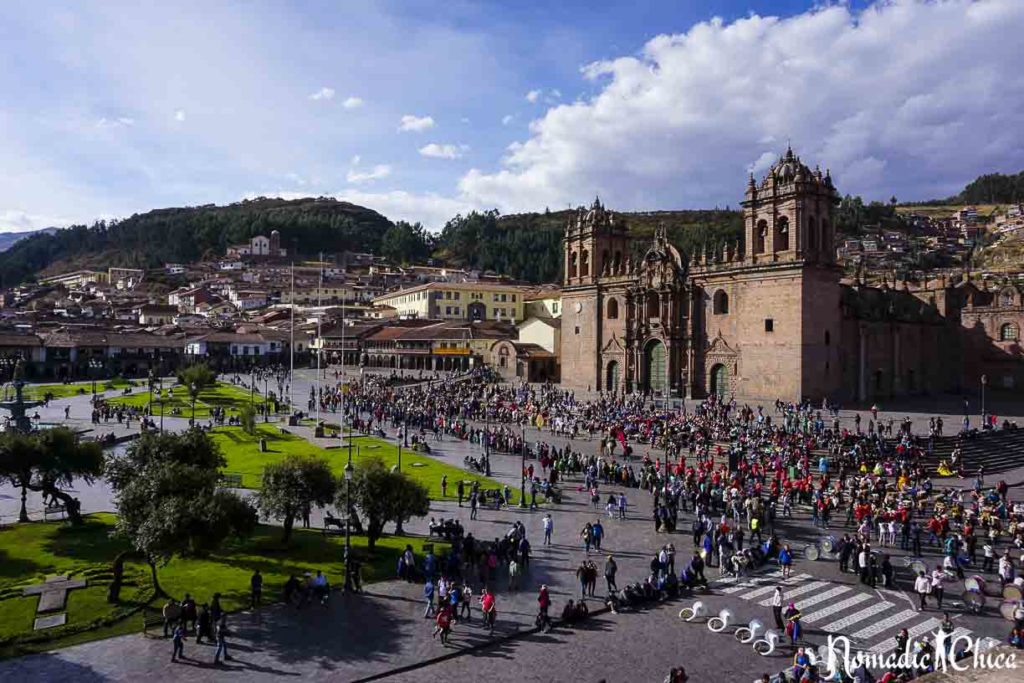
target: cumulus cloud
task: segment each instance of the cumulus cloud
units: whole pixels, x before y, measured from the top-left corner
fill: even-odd
[[[335,95],[335,90],[329,87],[324,86],[315,92],[309,95],[309,99],[316,101],[333,99]]]
[[[420,117],[415,115],[407,114],[402,116],[399,125],[399,130],[405,132],[419,132],[427,130],[434,127],[435,123],[434,119],[430,116],[426,116]]]
[[[504,116],[501,120],[502,125],[508,126],[514,119],[514,115],[509,114]]]
[[[342,106],[346,109],[355,109],[363,106],[364,102],[362,98],[355,96],[351,96],[345,99]]]
[[[1024,3],[1014,0],[947,0],[943,2],[896,0],[856,11],[845,5],[831,5],[787,18],[750,16],[731,22],[715,19],[694,25],[686,33],[653,37],[638,54],[596,62],[581,69],[598,94],[574,103],[555,106],[531,124],[529,138],[511,145],[498,170],[472,170],[459,181],[460,192],[468,201],[509,211],[577,203],[599,191],[613,206],[629,208],[735,205],[742,196],[747,171],[761,173],[785,150],[787,138],[809,166],[830,167],[840,191],[877,197],[925,198],[949,195],[981,171],[1019,171],[1024,148],[1019,132],[1024,124],[1024,82],[1018,66],[1024,62],[1024,42],[1018,39],[1024,23]],[[928,36],[909,46],[906,36]]]
[[[469,148],[464,145],[430,143],[419,149],[419,155],[430,158],[452,159],[456,159],[461,157],[464,150]]]
[[[354,184],[358,184],[370,182],[388,177],[392,171],[391,166],[386,164],[379,164],[367,169],[351,168],[346,175],[347,182]]]
[[[531,103],[536,103],[540,98],[542,94],[542,90],[535,89],[528,92],[525,97],[526,100]]]
[[[177,122],[184,122],[186,119],[186,113],[184,109],[180,109],[175,111],[174,116],[174,120]]]

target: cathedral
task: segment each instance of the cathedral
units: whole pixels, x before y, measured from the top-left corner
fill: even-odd
[[[565,229],[560,361],[562,382],[567,387],[616,393],[640,391],[654,396],[700,398],[713,394],[725,398],[867,400],[878,397],[957,390],[975,380],[965,377],[960,311],[978,296],[968,279],[912,287],[907,283],[869,287],[860,279],[845,282],[835,261],[836,239],[832,213],[840,198],[829,173],[807,167],[790,149],[773,165],[759,184],[751,175],[742,203],[744,227],[743,242],[703,253],[683,255],[669,241],[662,227],[638,260],[626,223],[595,200],[590,208],[577,208]],[[1004,380],[1011,385],[1020,378],[1011,376]],[[1018,362],[1011,374],[1020,374]]]

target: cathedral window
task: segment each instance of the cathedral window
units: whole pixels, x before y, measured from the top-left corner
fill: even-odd
[[[607,308],[607,319],[617,319],[619,315],[619,308],[618,303],[616,299],[613,298],[608,301]]]
[[[622,254],[620,251],[616,251],[614,255],[613,266],[613,273],[617,275],[622,274]]]
[[[589,252],[585,249],[581,252],[580,263],[580,276],[583,277],[589,276],[590,274]]]
[[[574,278],[577,276],[577,264],[578,258],[577,253],[573,252],[570,254],[569,273],[569,277]]]
[[[824,342],[826,346],[830,346],[830,333],[827,329],[824,333]]]
[[[646,317],[650,319],[660,318],[660,297],[656,291],[648,291],[646,298]]]
[[[770,318],[764,320],[764,328],[766,333],[770,333],[774,331],[774,320]]]
[[[719,290],[715,292],[713,299],[713,313],[717,315],[724,315],[729,313],[729,299],[727,293],[723,290]]]
[[[1019,341],[1019,327],[1013,323],[1005,323],[1000,328],[1000,332],[999,337],[1000,341]]]

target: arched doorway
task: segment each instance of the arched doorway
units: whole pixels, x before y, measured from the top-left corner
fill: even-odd
[[[619,385],[619,363],[616,361],[612,361],[607,365],[605,387],[606,391],[614,393],[618,391]]]
[[[722,399],[726,397],[728,385],[727,367],[720,363],[715,365],[711,368],[710,379],[710,394],[718,397]]]
[[[644,377],[647,391],[657,394],[664,394],[666,387],[666,350],[664,344],[658,340],[651,340],[644,350]]]

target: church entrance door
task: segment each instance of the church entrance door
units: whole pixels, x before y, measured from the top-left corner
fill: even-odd
[[[611,361],[608,365],[606,375],[605,390],[614,393],[618,391],[619,385],[619,363],[616,361]]]
[[[712,367],[710,377],[710,394],[714,395],[723,400],[726,396],[728,385],[727,370],[725,364],[717,364]]]
[[[664,395],[666,388],[666,349],[663,343],[657,340],[653,340],[647,344],[644,354],[644,376],[647,392]]]

